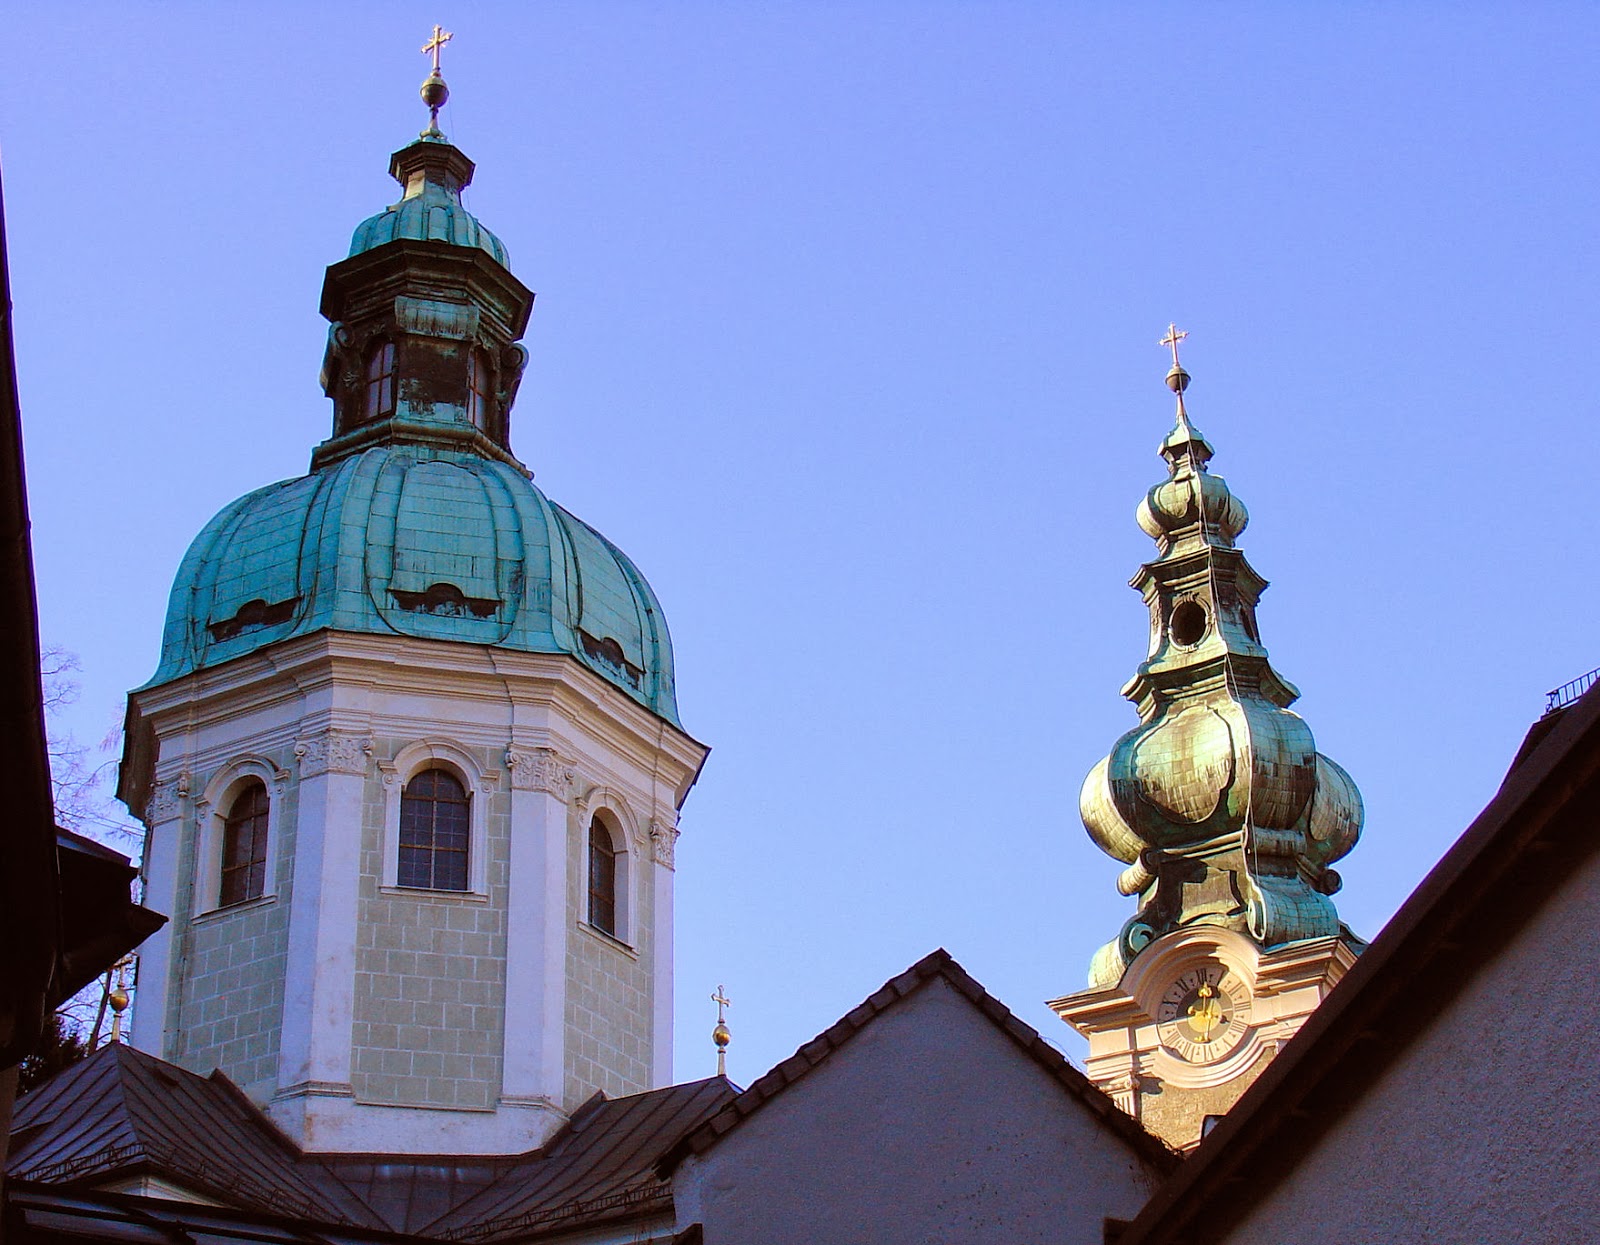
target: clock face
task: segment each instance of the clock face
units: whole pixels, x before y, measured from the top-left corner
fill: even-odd
[[[1246,1035],[1250,995],[1220,964],[1210,963],[1186,972],[1168,987],[1157,1006],[1155,1018],[1161,1043],[1170,1053],[1189,1063],[1215,1062],[1235,1050]]]

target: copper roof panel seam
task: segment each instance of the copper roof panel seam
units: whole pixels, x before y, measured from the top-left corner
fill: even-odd
[[[39,1139],[42,1143],[29,1158],[26,1165],[30,1170],[64,1161],[84,1159],[103,1149],[119,1144],[134,1146],[138,1144],[137,1136],[120,1113],[104,1112],[88,1119],[68,1122],[73,1131],[51,1133]],[[23,1167],[20,1154],[7,1167],[15,1174],[21,1175]]]
[[[97,1068],[94,1075],[62,1076],[40,1091],[37,1099],[30,1095],[23,1099],[13,1124],[13,1130],[39,1122],[44,1124],[46,1130],[37,1141],[53,1138],[58,1147],[63,1136],[72,1137],[71,1130],[80,1127],[90,1119],[115,1119],[118,1114],[114,1107],[105,1101],[108,1089],[106,1076]],[[51,1117],[51,1108],[61,1099],[65,1099],[60,1113]],[[57,1093],[48,1093],[59,1085]]]
[[[506,1190],[497,1198],[469,1199],[429,1226],[434,1228],[450,1226],[470,1214],[484,1224],[519,1220],[535,1213],[551,1213],[574,1203],[619,1196],[630,1187],[659,1183],[654,1173],[654,1157],[640,1157],[652,1140],[667,1132],[666,1145],[676,1140],[680,1130],[671,1127],[687,1108],[700,1115],[696,1105],[709,1088],[715,1101],[716,1080],[692,1084],[689,1094],[680,1092],[688,1087],[676,1086],[639,1096],[650,1101],[613,1100],[602,1103],[559,1155],[537,1161],[538,1168],[527,1172],[530,1182]],[[605,1171],[597,1160],[615,1157],[621,1152],[621,1160]]]

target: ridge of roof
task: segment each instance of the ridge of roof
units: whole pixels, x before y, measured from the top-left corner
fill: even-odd
[[[1530,862],[1544,863],[1559,839],[1589,839],[1588,853],[1600,847],[1592,837],[1593,811],[1600,803],[1600,691],[1599,684],[1551,721],[1535,722],[1496,793],[1303,1026],[1177,1172],[1164,1182],[1121,1238],[1118,1245],[1160,1245],[1193,1240],[1193,1224],[1203,1216],[1216,1233],[1293,1163],[1436,1015],[1439,1001],[1456,995],[1467,981],[1466,965],[1492,955],[1508,931],[1525,924],[1543,897],[1567,876],[1530,868]],[[1447,957],[1454,971],[1430,974],[1432,964]],[[1501,886],[1512,878],[1523,885]]]
[[[657,1169],[665,1178],[689,1155],[705,1153],[745,1120],[817,1068],[869,1024],[936,979],[942,979],[964,997],[1004,1035],[1143,1158],[1165,1172],[1180,1162],[1181,1157],[1115,1104],[1059,1051],[990,993],[941,946],[894,977],[837,1021],[763,1075],[703,1124],[686,1135],[662,1157]]]

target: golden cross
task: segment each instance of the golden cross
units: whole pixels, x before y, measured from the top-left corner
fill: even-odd
[[[453,33],[444,31],[440,25],[434,24],[433,33],[429,41],[420,49],[423,54],[432,53],[433,70],[436,75],[440,72],[440,53],[443,45],[453,39]]]
[[[718,1005],[718,1024],[723,1024],[725,1020],[724,1015],[724,1008],[731,1005],[731,1001],[724,996],[724,988],[720,983],[715,992],[710,999]]]
[[[1177,329],[1176,324],[1169,324],[1169,329],[1167,335],[1159,341],[1158,345],[1170,347],[1172,355],[1174,368],[1179,367],[1178,343],[1185,339],[1188,335],[1187,331]]]

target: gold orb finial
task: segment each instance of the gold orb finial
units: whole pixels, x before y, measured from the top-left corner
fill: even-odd
[[[422,131],[421,138],[444,138],[438,126],[438,112],[449,99],[449,90],[441,74],[440,55],[443,45],[453,39],[453,33],[445,31],[436,23],[431,38],[420,48],[423,54],[432,54],[432,71],[421,87],[420,92],[423,101],[430,110],[430,122],[428,128]]]
[[[725,1023],[724,1009],[731,1005],[731,1001],[725,996],[724,987],[719,984],[715,992],[710,996],[712,1001],[717,1004],[718,1010],[717,1022],[712,1034],[712,1039],[717,1049],[717,1075],[726,1077],[726,1049],[731,1041],[731,1031]]]
[[[1187,331],[1178,329],[1175,323],[1169,323],[1168,333],[1157,344],[1171,349],[1172,364],[1165,378],[1165,382],[1170,390],[1177,396],[1177,412],[1180,423],[1187,423],[1187,417],[1184,402],[1184,393],[1190,381],[1190,376],[1183,368],[1179,360],[1178,344],[1188,336]]]
[[[112,1028],[109,1038],[110,1042],[120,1042],[122,1038],[122,1027],[123,1015],[130,1003],[130,996],[126,987],[126,970],[132,959],[131,955],[122,957],[114,966],[117,976],[117,984],[107,992],[106,1001],[112,1013]]]

